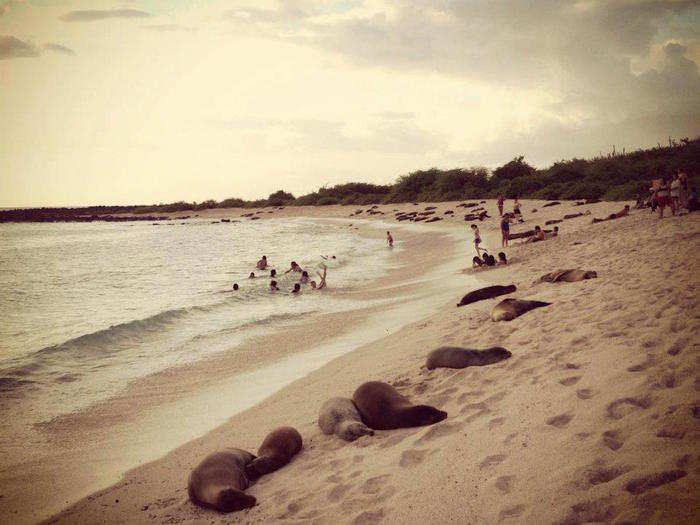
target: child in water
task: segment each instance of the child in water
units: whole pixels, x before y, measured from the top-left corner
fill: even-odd
[[[270,283],[270,291],[278,291],[279,289],[275,280],[272,280]]]
[[[386,232],[387,236],[387,241],[388,245],[390,248],[393,247],[393,243],[394,241],[392,236],[389,231]]]
[[[299,294],[301,290],[301,288],[299,283],[295,283],[294,286],[294,287],[291,293],[294,294]]]

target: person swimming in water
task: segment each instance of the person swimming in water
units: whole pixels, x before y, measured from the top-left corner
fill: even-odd
[[[264,254],[262,257],[257,263],[256,267],[260,270],[264,270],[267,268],[268,264],[267,258]]]
[[[294,287],[291,293],[295,294],[299,294],[301,291],[301,287],[299,283],[296,283],[295,282]]]
[[[393,247],[394,240],[392,236],[389,231],[386,232],[387,236],[387,241],[388,245],[390,248]]]
[[[307,271],[305,270],[303,270],[301,276],[299,280],[300,283],[304,284],[308,283],[309,279],[309,276]]]
[[[326,287],[326,282],[327,268],[324,264],[323,269],[323,273],[318,273],[320,280],[318,284],[314,281],[312,280],[310,284],[311,284],[312,289],[316,290],[320,290]]]
[[[270,276],[271,278],[276,277],[276,268],[275,270],[274,268],[270,270]]]
[[[254,279],[255,277],[255,276],[254,272],[251,272],[249,276],[249,279]]]
[[[239,287],[240,286],[236,283],[234,283],[233,286],[233,291],[238,291]]]
[[[501,265],[507,265],[507,263],[506,254],[503,252],[499,252],[498,255],[498,264]]]
[[[279,289],[277,283],[277,281],[273,280],[270,283],[270,291],[278,291]]]
[[[286,274],[292,271],[298,272],[300,273],[304,270],[294,261],[292,261],[290,267],[287,271],[284,272],[284,274]]]

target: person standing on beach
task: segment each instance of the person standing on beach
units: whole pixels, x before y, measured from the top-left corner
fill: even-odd
[[[515,197],[514,202],[513,215],[518,218],[518,222],[524,222],[521,211],[521,205],[519,202],[518,197]]]
[[[678,172],[678,177],[680,185],[679,190],[679,210],[681,206],[683,208],[688,209],[688,203],[689,189],[688,178],[686,173],[679,169]]]
[[[393,246],[394,241],[392,236],[389,231],[386,232],[387,236],[387,242],[389,247],[392,248]]]
[[[503,216],[503,211],[504,199],[502,194],[498,192],[497,200],[497,204],[499,212],[499,216]]]
[[[679,176],[677,173],[670,184],[670,190],[671,204],[672,214],[675,215],[678,208],[679,210],[679,205],[680,183]]]
[[[480,249],[479,245],[480,245],[482,241],[480,235],[480,233],[478,228],[475,224],[471,224],[471,228],[474,234],[474,244],[477,255],[478,256],[480,256]]]
[[[506,213],[502,218],[501,223],[502,243],[502,247],[508,247],[509,233],[510,214]]]
[[[664,210],[665,206],[673,206],[670,196],[669,186],[665,177],[660,182],[657,188],[656,193],[657,203],[659,211],[659,218],[663,220]]]

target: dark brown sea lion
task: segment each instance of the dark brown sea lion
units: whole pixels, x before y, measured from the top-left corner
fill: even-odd
[[[245,469],[246,465],[256,458],[255,456],[244,450],[232,448],[208,455],[191,473],[188,482],[188,493],[191,501],[198,505],[215,509],[221,512],[231,512],[254,506],[256,502],[255,498],[243,492],[251,483]]]
[[[478,350],[455,347],[440,347],[430,352],[426,361],[426,367],[430,370],[437,368],[465,368],[471,366],[482,366],[496,363],[512,356],[511,352],[501,347],[494,347],[483,350]]]
[[[374,432],[365,425],[357,409],[350,398],[335,397],[326,401],[322,406],[320,411],[318,423],[324,434],[328,435],[335,434],[347,441],[353,441],[363,435],[374,435]]]
[[[560,270],[543,275],[539,280],[541,282],[576,282],[588,279],[597,278],[597,273],[594,271],[587,271],[579,269],[563,269],[565,270]]]
[[[465,295],[457,305],[458,307],[470,304],[482,300],[493,298],[502,295],[512,293],[516,290],[516,285],[510,285],[506,286],[498,285],[494,285],[475,290]]]
[[[261,445],[258,450],[258,457],[246,465],[246,473],[251,480],[254,480],[261,476],[277,470],[288,463],[294,455],[298,453],[302,447],[302,440],[301,436],[297,430],[291,427],[279,427],[268,434]]]
[[[413,405],[407,398],[403,396],[390,385],[386,383],[375,381],[371,381],[361,385],[353,394],[353,401],[367,426],[376,430],[383,430],[430,425],[443,420],[447,417],[447,413],[431,406],[423,405]]]
[[[509,321],[533,309],[550,305],[551,303],[539,301],[523,300],[510,298],[502,301],[495,306],[491,316],[493,321]]]

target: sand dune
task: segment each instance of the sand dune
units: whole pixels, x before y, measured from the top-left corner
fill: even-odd
[[[51,522],[236,523],[260,522],[309,523],[583,523],[587,522],[698,523],[700,506],[698,441],[700,437],[698,355],[698,249],[700,245],[700,215],[658,219],[646,209],[615,221],[591,225],[591,215],[563,221],[559,238],[532,244],[514,244],[506,250],[511,265],[476,272],[471,269],[472,238],[460,216],[420,227],[458,231],[464,240],[460,250],[464,264],[450,276],[455,295],[438,312],[333,361],[204,436],[155,461],[128,473],[122,482],[81,501],[53,518]],[[304,449],[285,467],[247,489],[260,503],[254,508],[225,516],[195,507],[187,499],[186,482],[190,469],[208,453],[228,445],[253,451],[271,429],[284,424],[296,427],[304,438]],[[389,382],[414,402],[430,404],[448,412],[448,419],[429,427],[382,431],[350,443],[322,434],[316,423],[321,404],[330,396],[351,396],[356,386],[371,379]],[[506,323],[491,322],[490,313],[500,297],[457,308],[455,304],[466,293],[465,276],[474,275],[487,284],[517,284],[512,297],[552,302]],[[424,365],[427,353],[442,344],[481,349],[499,345],[514,353],[510,359],[484,367],[427,370]],[[542,209],[542,201],[523,203],[527,228],[589,208],[594,216],[604,216],[621,208],[621,203],[601,203],[580,208],[568,203]],[[535,283],[542,274],[562,268],[595,269],[598,278],[572,283]],[[348,207],[281,210],[287,215],[348,216]],[[480,225],[490,252],[501,251],[496,218]],[[388,214],[371,219],[391,221],[390,209],[425,209],[404,204],[380,206]],[[431,248],[425,238],[411,247],[415,254]],[[440,217],[458,203],[435,204]],[[492,216],[498,216],[491,200],[485,205]]]

